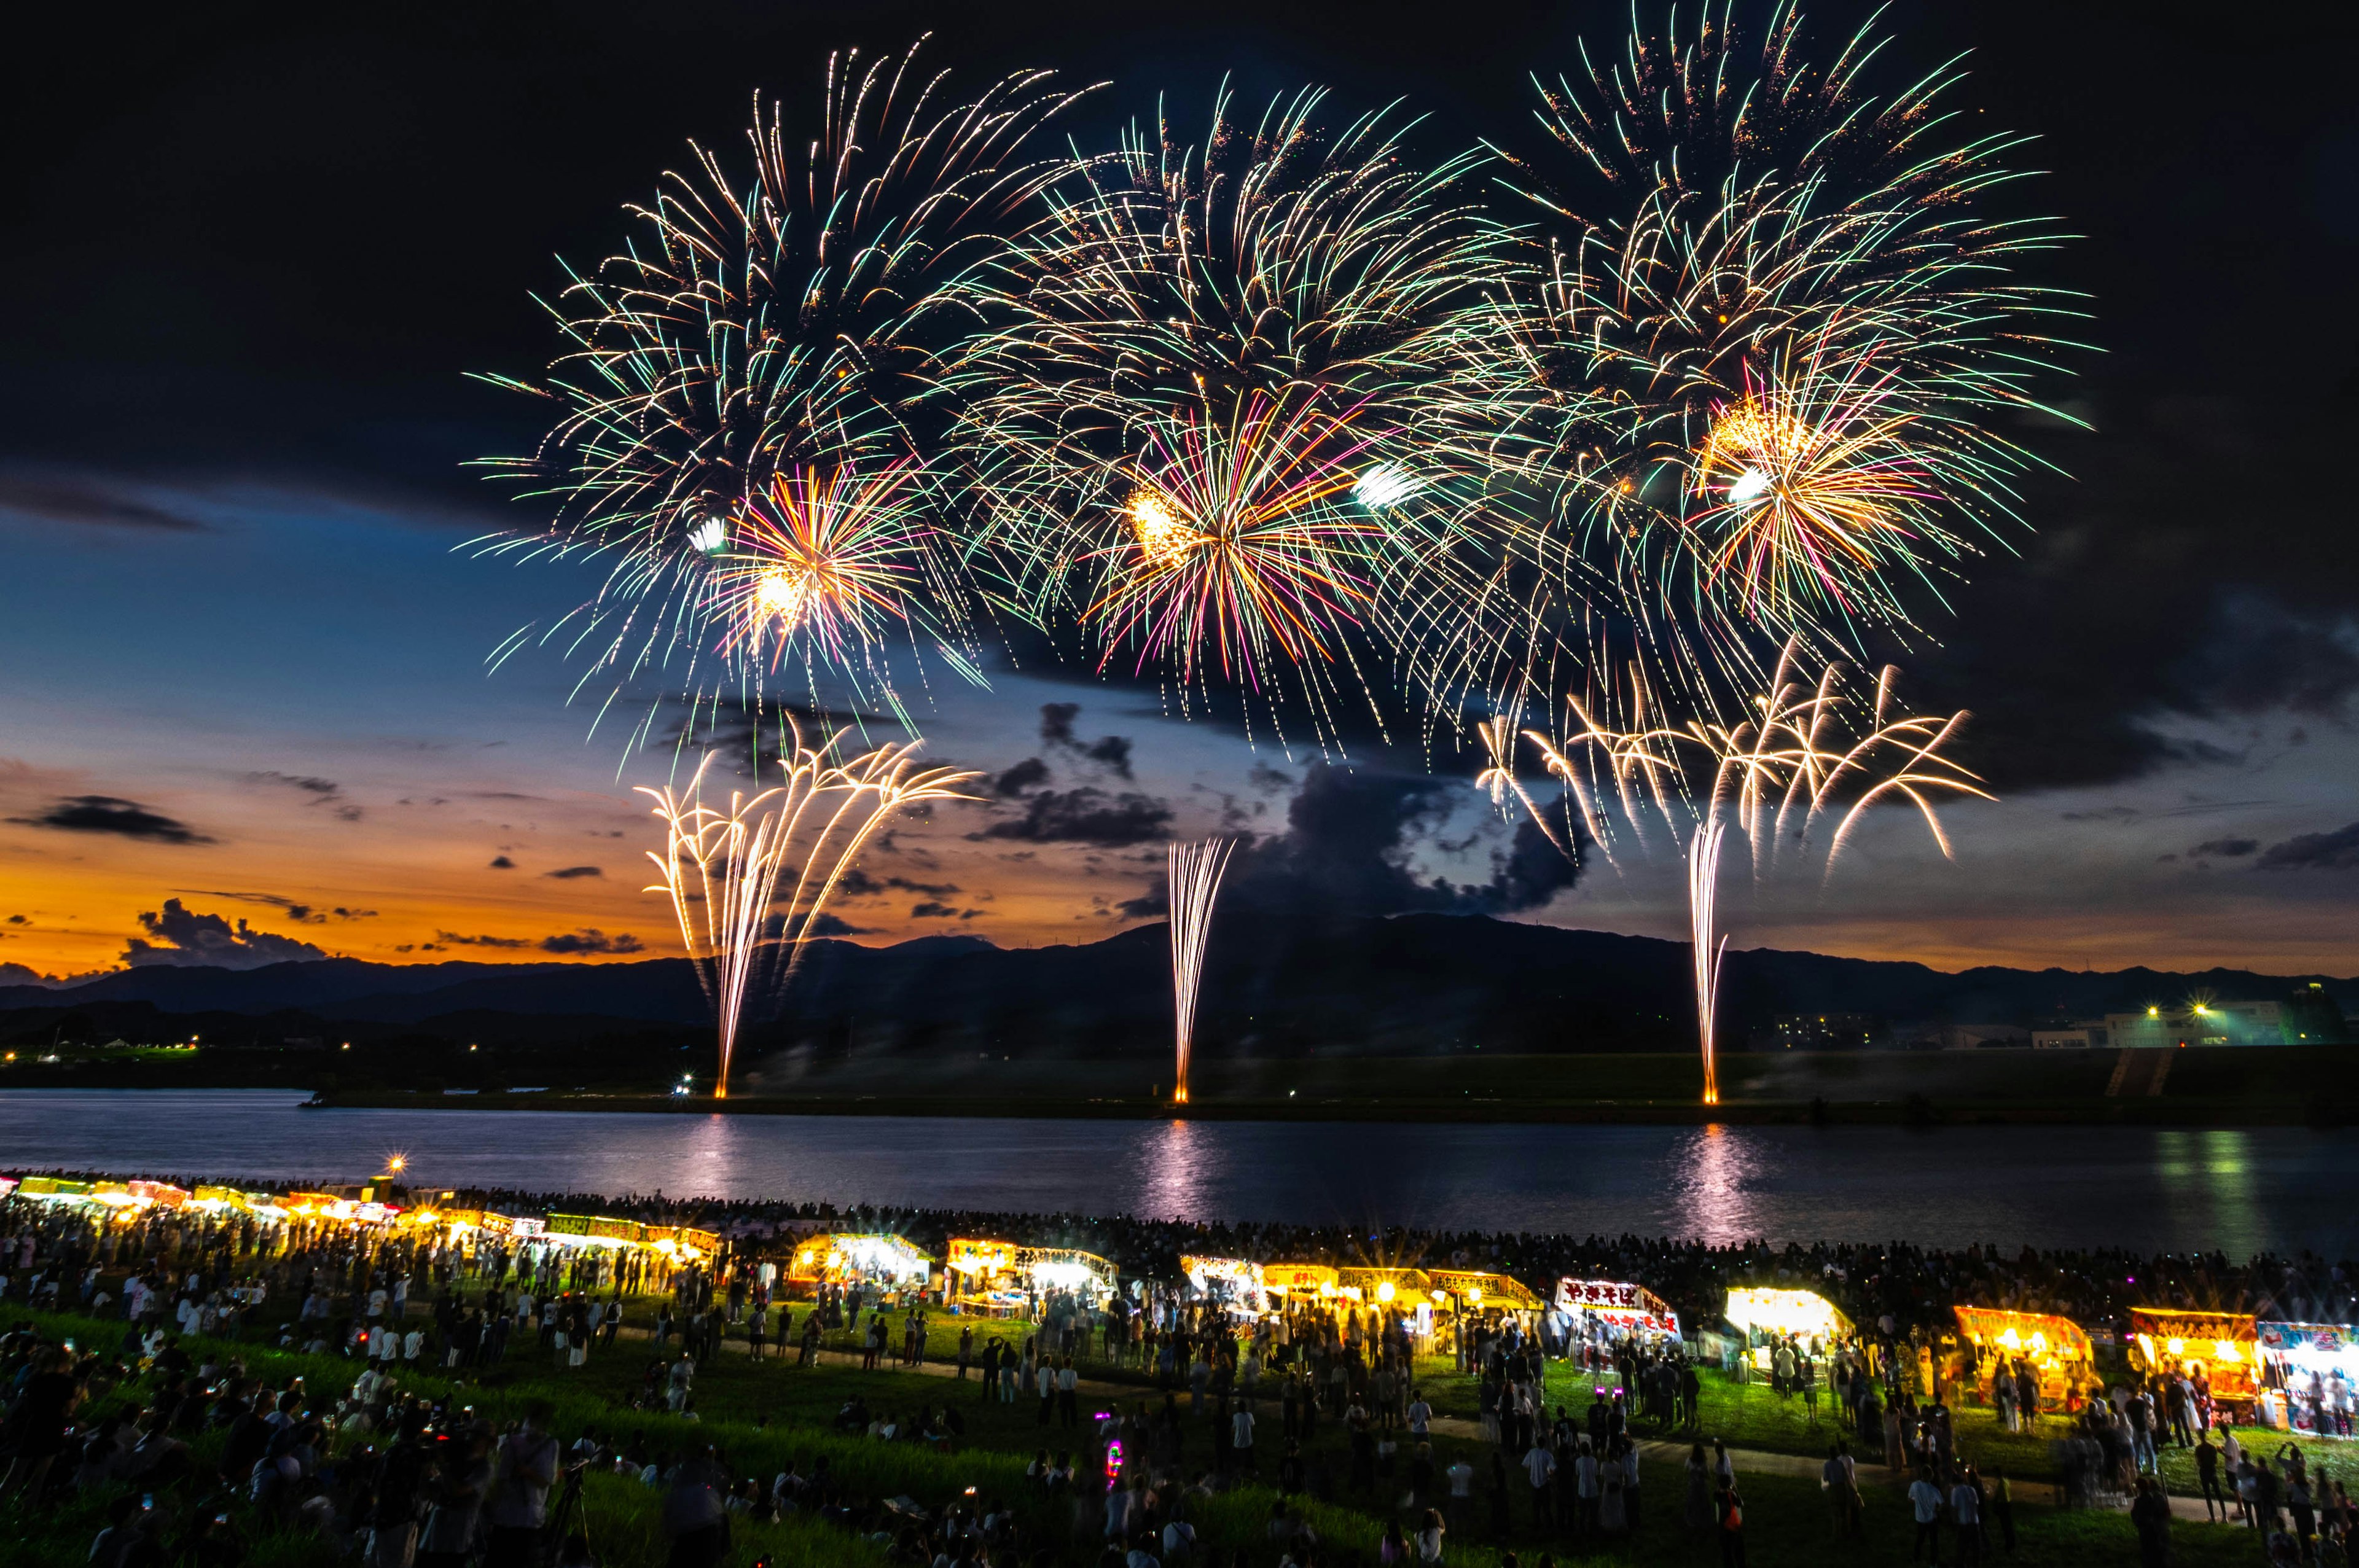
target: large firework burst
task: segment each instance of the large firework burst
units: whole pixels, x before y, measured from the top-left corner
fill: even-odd
[[[1305,90],[1244,122],[1224,92],[1199,144],[1161,118],[1049,189],[1047,219],[963,290],[983,325],[944,369],[967,418],[962,436],[993,498],[991,548],[1041,622],[1077,621],[1110,660],[1128,646],[1193,707],[1215,674],[1244,691],[1248,714],[1271,714],[1288,699],[1326,729],[1341,694],[1364,699],[1382,721],[1420,616],[1469,597],[1438,595],[1431,582],[1450,576],[1463,498],[1414,435],[1446,344],[1494,263],[1498,236],[1462,193],[1466,159],[1420,170],[1405,157],[1397,117],[1371,114],[1332,133],[1321,121],[1321,93]]]
[[[1026,152],[1031,134],[1066,102],[1035,71],[1006,76],[970,101],[948,96],[941,75],[918,71],[915,49],[899,57],[832,59],[816,124],[805,130],[786,105],[756,103],[748,169],[698,146],[688,172],[667,174],[652,204],[626,209],[639,226],[629,246],[571,280],[549,308],[570,345],[539,383],[489,378],[550,401],[560,412],[537,452],[488,464],[555,508],[547,524],[500,539],[493,547],[531,557],[595,553],[612,563],[599,597],[556,627],[526,632],[592,652],[587,682],[614,682],[683,658],[696,681],[730,676],[754,687],[776,674],[779,642],[737,611],[776,621],[780,590],[739,594],[729,584],[805,526],[814,486],[857,497],[885,484],[892,504],[865,511],[869,536],[890,529],[899,587],[891,613],[919,653],[949,652],[963,669],[973,614],[942,519],[956,499],[932,470],[921,350],[945,289],[1018,224],[1056,164]],[[788,639],[800,681],[840,676],[899,706],[873,637],[845,634],[859,608],[884,610],[880,594],[853,594],[831,613],[796,618],[817,634]]]
[[[1657,32],[1636,30],[1617,58],[1542,86],[1541,124],[1571,167],[1518,159],[1507,182],[1538,205],[1548,248],[1494,319],[1500,340],[1468,368],[1465,401],[1496,422],[1489,455],[1521,476],[1541,503],[1529,546],[1570,584],[1610,577],[1658,649],[1718,673],[1748,670],[1752,633],[1854,640],[1865,626],[1907,626],[1919,607],[1909,585],[1930,585],[2014,517],[2015,480],[2035,461],[2007,428],[2035,412],[2073,300],[2017,279],[2012,264],[2059,238],[2045,222],[1999,222],[1982,211],[2023,137],[1962,135],[1940,100],[1962,76],[1954,62],[1886,93],[1868,85],[1883,41],[1869,24],[1821,68],[1804,58],[1799,7],[1786,0],[1749,42],[1725,0]]]

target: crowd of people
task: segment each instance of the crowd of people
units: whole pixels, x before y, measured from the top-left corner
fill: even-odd
[[[1386,1562],[1438,1562],[1452,1531],[1521,1532],[1581,1543],[1637,1534],[1657,1516],[1744,1556],[1744,1503],[1727,1452],[1700,1433],[1698,1372],[1680,1341],[1544,1344],[1511,1312],[1464,1318],[1458,1367],[1474,1379],[1487,1456],[1437,1461],[1405,1314],[1338,1301],[1241,1316],[1178,1285],[1180,1253],[1340,1264],[1470,1268],[1513,1274],[1545,1292],[1559,1274],[1642,1282],[1695,1323],[1712,1322],[1730,1284],[1801,1285],[1846,1307],[1861,1333],[1842,1345],[1773,1338],[1766,1356],[1771,1383],[1839,1421],[1822,1478],[1837,1535],[1857,1528],[1857,1454],[1914,1477],[1907,1491],[1925,1541],[1963,1561],[2013,1537],[2012,1483],[1962,1458],[1941,1382],[1915,1379],[1919,1350],[1954,1302],[2060,1313],[2104,1325],[2133,1304],[2224,1308],[2349,1321],[2352,1270],[2321,1260],[1925,1249],[1749,1245],[1244,1225],[492,1193],[464,1200],[509,1213],[563,1207],[696,1225],[728,1238],[719,1269],[495,1239],[152,1208],[126,1217],[64,1205],[0,1204],[0,1299],[122,1320],[121,1345],[68,1348],[23,1327],[1,1343],[3,1496],[103,1490],[113,1499],[101,1567],[236,1562],[242,1532],[299,1526],[369,1550],[392,1519],[408,1519],[419,1568],[463,1524],[472,1548],[496,1545],[484,1476],[505,1476],[517,1435],[540,1451],[529,1421],[506,1432],[403,1391],[405,1371],[480,1373],[527,1356],[560,1372],[614,1351],[625,1286],[658,1289],[647,1370],[630,1407],[695,1421],[695,1376],[730,1340],[811,1360],[821,1338],[914,1367],[929,1355],[923,1303],[834,1288],[799,1313],[756,1266],[815,1228],[898,1234],[934,1252],[954,1233],[1093,1250],[1147,1285],[1092,1311],[1059,1296],[1021,1345],[962,1336],[956,1375],[980,1370],[984,1400],[1032,1401],[1064,1449],[1032,1466],[1033,1498],[1072,1510],[1071,1532],[1135,1564],[1186,1553],[1190,1504],[1245,1478],[1276,1485],[1268,1541],[1298,1566],[1319,1554],[1299,1499],[1355,1503],[1387,1519]],[[2211,1441],[2209,1412],[2170,1379],[2131,1377],[2082,1402],[2056,1445],[2056,1471],[2071,1501],[2128,1508],[2146,1539],[2168,1539],[2158,1447],[2190,1446],[2208,1505],[2260,1533],[2274,1559],[2311,1564],[2351,1551],[2355,1516],[2339,1484],[2305,1467],[2299,1447],[2265,1454]],[[962,1501],[930,1513],[846,1495],[795,1465],[756,1487],[692,1444],[665,1455],[584,1433],[567,1447],[533,1511],[540,1541],[580,1466],[626,1472],[660,1489],[684,1539],[735,1515],[806,1511],[875,1539],[899,1561],[974,1564],[1038,1550],[1039,1511]],[[352,1357],[357,1379],[322,1400],[297,1384],[266,1385],[217,1349],[192,1359],[190,1345],[260,1344]],[[854,1400],[838,1430],[956,1451],[966,1433],[956,1404],[875,1411]],[[1100,1414],[1079,1405],[1077,1361],[1093,1357],[1156,1384],[1159,1400]],[[1693,1443],[1677,1503],[1640,1503],[1641,1434]],[[1586,1410],[1549,1405],[1544,1371],[1549,1351],[1578,1354],[1602,1387]],[[1991,1379],[2020,1420],[2039,1411],[2037,1379],[2006,1368]],[[125,1499],[163,1490],[192,1503],[170,1528]],[[189,1437],[225,1431],[219,1468],[197,1475]]]

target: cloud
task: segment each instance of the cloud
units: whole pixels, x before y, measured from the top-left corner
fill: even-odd
[[[376,911],[343,906],[335,906],[323,910],[310,903],[275,894],[226,890],[183,889],[179,891],[191,895],[227,899],[277,908],[296,923],[319,925],[325,924],[331,919],[354,920],[376,917]]]
[[[36,519],[66,524],[185,531],[201,530],[204,525],[197,520],[127,494],[88,475],[17,473],[0,474],[0,510]]]
[[[593,865],[581,865],[553,870],[543,874],[547,879],[560,880],[577,880],[588,878],[603,878],[603,869]]]
[[[1039,736],[1044,744],[1071,753],[1105,768],[1127,782],[1134,777],[1132,760],[1134,742],[1126,737],[1109,735],[1093,741],[1084,741],[1075,733],[1074,723],[1082,708],[1076,703],[1047,703],[1040,707]]]
[[[833,914],[822,912],[816,920],[810,923],[809,935],[814,938],[841,937],[870,934],[870,929],[854,926]]]
[[[940,883],[923,883],[898,875],[886,880],[884,887],[940,898],[959,893],[963,890],[957,884],[945,882]]]
[[[2256,864],[2263,870],[2359,870],[2359,821],[2330,832],[2300,835],[2268,847]]]
[[[220,915],[190,911],[176,897],[165,901],[160,911],[143,913],[137,917],[148,938],[130,937],[121,961],[132,968],[208,966],[246,970],[278,962],[320,960],[328,956],[321,948],[299,939],[255,930],[242,917],[234,923]]]
[[[1034,757],[1025,759],[1007,769],[992,781],[992,789],[1000,798],[1017,798],[1027,790],[1047,783],[1051,776],[1050,770],[1041,759]]]
[[[2248,838],[2223,838],[2205,841],[2191,848],[2187,853],[2190,856],[2214,856],[2223,858],[2239,858],[2254,854],[2260,847],[2258,840]]]
[[[443,946],[470,946],[507,949],[522,948],[532,945],[529,938],[503,937],[485,935],[468,935],[448,931],[437,931],[436,936],[437,943]]]
[[[1111,795],[1093,786],[1085,785],[1068,791],[1045,790],[1028,798],[1023,817],[995,824],[969,838],[1047,842],[1072,842],[1118,848],[1162,837],[1173,817],[1170,806],[1137,791]]]
[[[341,784],[336,781],[311,775],[293,775],[273,770],[249,773],[245,776],[247,782],[277,784],[323,797],[337,795],[341,791]]]
[[[1231,877],[1231,899],[1273,914],[1379,915],[1422,911],[1499,914],[1538,909],[1577,882],[1579,872],[1528,820],[1519,823],[1506,850],[1492,856],[1492,874],[1486,882],[1460,884],[1442,877],[1421,878],[1410,862],[1419,841],[1431,838],[1470,794],[1462,781],[1350,771],[1317,762],[1305,771],[1302,785],[1289,805],[1286,833],[1240,849]]]
[[[928,901],[913,905],[909,913],[912,919],[952,918],[957,913],[954,906],[938,902]]]
[[[541,951],[561,956],[637,954],[645,950],[643,946],[632,934],[623,933],[610,936],[596,928],[581,928],[571,933],[549,935],[542,938],[537,945]]]
[[[6,924],[15,925],[24,925],[28,924],[27,916],[18,914],[7,917]]]
[[[107,795],[85,795],[60,798],[38,816],[8,818],[11,822],[70,831],[107,834],[140,840],[184,845],[212,843],[215,841],[177,819],[154,812],[134,801]]]
[[[489,869],[515,869],[516,863],[511,858],[505,854],[498,854],[489,864]]]

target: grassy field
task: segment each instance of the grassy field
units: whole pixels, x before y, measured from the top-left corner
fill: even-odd
[[[627,1338],[579,1371],[560,1371],[524,1351],[465,1384],[432,1373],[404,1377],[408,1390],[468,1405],[497,1422],[514,1419],[529,1399],[549,1399],[562,1439],[592,1428],[618,1445],[636,1440],[658,1456],[715,1444],[735,1475],[766,1478],[793,1461],[825,1460],[842,1484],[869,1498],[907,1497],[932,1509],[967,1494],[1012,1503],[1031,1543],[1060,1563],[1094,1562],[1094,1498],[1077,1522],[1073,1508],[1027,1492],[1021,1469],[1038,1447],[1081,1450],[1086,1432],[1039,1426],[1035,1401],[985,1405],[978,1384],[901,1370],[751,1361],[734,1345],[697,1375],[698,1422],[625,1407],[654,1353],[646,1342]],[[1520,1476],[1510,1472],[1508,1528],[1492,1529],[1486,1482],[1479,1482],[1473,1515],[1452,1532],[1449,1562],[1473,1568],[1496,1568],[1510,1549],[1527,1565],[1546,1548],[1561,1563],[1701,1564],[1720,1561],[1710,1534],[1691,1536],[1677,1523],[1681,1478],[1672,1467],[1648,1465],[1644,1476],[1646,1527],[1636,1538],[1586,1551],[1533,1528]],[[1832,1541],[1815,1482],[1771,1476],[1744,1476],[1749,1560],[1770,1568],[1897,1562],[1909,1537],[1905,1502],[1894,1492],[1870,1496],[1864,1540]],[[1343,1561],[1375,1562],[1376,1540],[1406,1482],[1397,1475],[1366,1494],[1351,1492],[1340,1425],[1322,1420],[1310,1455],[1334,1501],[1310,1506],[1306,1516]],[[596,1476],[583,1498],[592,1548],[608,1568],[651,1568],[664,1561],[660,1493],[619,1476]],[[2018,1506],[2019,1562],[2030,1564],[2131,1563],[2136,1550],[2123,1518]],[[1273,1409],[1265,1424],[1263,1479],[1218,1493],[1190,1514],[1206,1545],[1244,1551],[1252,1568],[1276,1563],[1264,1529],[1275,1495],[1266,1482],[1279,1450]],[[5,1515],[0,1564],[80,1562],[103,1515],[104,1495],[76,1498],[37,1517]],[[815,1520],[756,1527],[739,1520],[734,1563],[881,1564],[883,1550]],[[825,1423],[854,1394],[876,1411],[906,1413],[954,1403],[967,1429],[955,1452],[836,1434]],[[243,1345],[235,1350],[251,1372],[277,1382],[301,1375],[318,1405],[330,1401],[357,1369],[354,1364]],[[2176,1562],[2195,1568],[2250,1561],[2251,1542],[2225,1528],[2179,1527]],[[330,1541],[281,1533],[252,1539],[250,1562],[272,1568],[321,1568],[337,1559]],[[1780,1434],[1777,1411],[1753,1409],[1749,1389],[1725,1408],[1735,1435],[1767,1445]],[[111,1346],[120,1325],[35,1315],[44,1332]],[[1209,1424],[1185,1423],[1182,1466],[1191,1473],[1212,1462]],[[1462,1454],[1487,1478],[1491,1454],[1478,1444],[1439,1438],[1439,1463]],[[158,1499],[168,1513],[220,1506],[190,1488]],[[109,1397],[114,1404],[138,1400],[148,1385],[136,1381]],[[201,1460],[218,1454],[219,1435],[196,1443]],[[358,1438],[340,1442],[347,1459]]]

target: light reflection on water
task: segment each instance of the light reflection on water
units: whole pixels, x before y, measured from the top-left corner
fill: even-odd
[[[345,1181],[370,1173],[386,1150],[406,1150],[416,1182],[588,1194],[666,1193],[997,1209],[1554,1232],[1916,1242],[2223,1250],[2234,1256],[2310,1247],[2335,1258],[2359,1250],[2359,1211],[2346,1197],[2359,1168],[2359,1131],[1981,1127],[1926,1132],[1896,1128],[1516,1126],[746,1116],[407,1110],[299,1111],[287,1091],[53,1091],[0,1093],[0,1168],[81,1167],[136,1173]]]

